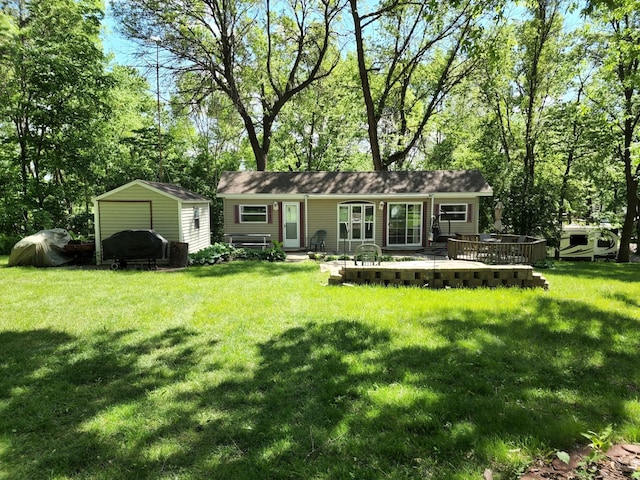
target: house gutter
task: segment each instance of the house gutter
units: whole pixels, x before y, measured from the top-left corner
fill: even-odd
[[[217,194],[221,198],[231,200],[246,200],[247,198],[271,200],[289,201],[315,199],[332,199],[336,200],[345,199],[357,200],[359,199],[368,200],[372,199],[383,200],[411,198],[422,198],[426,199],[431,198],[475,198],[480,197],[493,196],[493,191],[487,192],[448,192],[416,193],[390,194],[386,193],[354,194],[265,194],[261,193],[239,194]]]

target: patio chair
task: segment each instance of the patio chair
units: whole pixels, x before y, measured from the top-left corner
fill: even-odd
[[[520,263],[526,263],[528,258],[528,253],[530,249],[527,245],[527,237],[524,235],[519,235],[515,241],[512,245],[511,250],[509,257],[509,263],[515,264]]]
[[[354,261],[355,265],[358,265],[358,260],[360,260],[362,266],[369,265],[376,265],[376,261],[379,266],[381,262],[382,253],[381,249],[378,245],[374,244],[362,244],[357,246],[354,255]]]
[[[314,248],[314,251],[318,252],[319,247],[321,252],[325,250],[325,240],[328,233],[324,230],[317,230],[309,240],[309,246]]]

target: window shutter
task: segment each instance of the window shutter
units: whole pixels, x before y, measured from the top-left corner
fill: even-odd
[[[387,215],[388,209],[388,205],[386,202],[383,207],[382,214],[382,246],[385,247],[387,246],[388,228],[388,213]]]
[[[273,222],[273,207],[272,205],[268,205],[267,208],[267,220],[269,224],[272,224]]]
[[[234,208],[234,221],[236,224],[240,223],[240,207],[239,205],[235,205]]]
[[[473,221],[472,216],[472,210],[473,204],[468,204],[467,207],[467,223],[471,223]]]
[[[427,242],[428,238],[428,232],[429,224],[427,216],[428,206],[428,202],[423,202],[422,211],[422,246],[427,248],[428,244]]]

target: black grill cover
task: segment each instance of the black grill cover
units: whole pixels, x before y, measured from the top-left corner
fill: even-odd
[[[103,240],[102,244],[103,248],[103,258],[108,259],[164,259],[168,257],[169,242],[163,237],[152,230],[126,230],[118,232]]]

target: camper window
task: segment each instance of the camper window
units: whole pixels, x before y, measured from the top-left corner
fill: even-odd
[[[611,248],[615,245],[612,237],[601,234],[598,238],[597,242],[597,246],[600,248]]]
[[[581,234],[583,235],[571,235],[570,238],[570,245],[571,247],[583,245],[588,245],[588,235]]]

